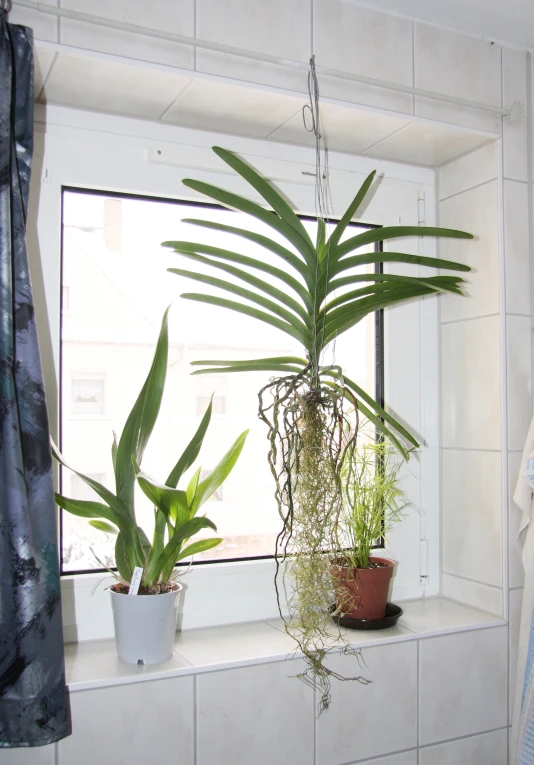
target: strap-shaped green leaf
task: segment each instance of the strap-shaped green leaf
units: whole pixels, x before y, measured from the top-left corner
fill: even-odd
[[[299,302],[283,291],[274,286],[272,282],[267,282],[255,276],[240,268],[199,255],[197,255],[194,260],[206,266],[218,269],[230,274],[270,296],[289,309],[298,315],[305,323],[309,321],[309,311]],[[181,273],[178,269],[171,268],[167,269],[170,273]],[[190,254],[186,253],[186,256],[190,258]],[[286,286],[289,286],[285,278]]]
[[[160,483],[144,472],[139,472],[136,477],[138,485],[151,502],[169,518],[178,523],[183,522],[189,518],[189,510],[185,491],[170,487]]]
[[[230,282],[214,277],[208,275],[181,269],[167,269],[173,273],[225,291],[261,306],[276,316],[294,326],[299,327],[303,333],[308,329],[299,316],[302,312],[306,316],[305,312],[296,304],[299,310],[298,315],[263,295]],[[275,292],[282,294],[272,288],[271,292],[276,298]],[[268,291],[268,285],[264,286]],[[288,300],[283,300],[287,304]]]
[[[373,181],[376,174],[376,170],[369,174],[358,191],[353,200],[336,226],[328,242],[332,251],[338,244],[347,227],[362,203]]]
[[[212,398],[194,435],[169,475],[165,484],[170,487],[176,487],[184,472],[187,471],[197,458],[210,422],[212,413]]]
[[[104,518],[113,523],[117,523],[117,517],[113,510],[108,506],[98,502],[68,498],[61,494],[55,492],[55,503],[61,508],[79,517],[97,519]]]
[[[207,477],[198,484],[194,499],[191,508],[191,516],[195,515],[198,510],[221,485],[226,479],[232,470],[242,450],[249,431],[247,430],[241,433],[213,470],[209,473]]]
[[[178,529],[176,529],[173,535],[158,558],[152,562],[150,566],[146,566],[143,576],[143,583],[149,587],[153,586],[158,580],[163,569],[170,567],[171,571],[177,558],[180,553],[180,549],[184,541],[192,537],[204,528],[210,528],[215,531],[217,531],[215,524],[207,518],[203,517],[196,517],[189,520]]]
[[[121,531],[117,537],[115,545],[115,558],[117,567],[120,575],[126,582],[130,582],[132,577],[134,565],[133,565],[130,559],[128,551],[128,546],[126,542],[126,537]],[[143,565],[140,560],[136,565]]]
[[[431,267],[437,269],[444,269],[465,272],[470,272],[471,268],[464,264],[437,258],[409,254],[396,252],[373,252],[355,256],[345,257],[334,265],[331,270],[332,276],[335,276],[354,267],[358,267],[369,264],[378,264],[392,262],[405,263]]]
[[[361,233],[339,244],[331,254],[331,256],[334,262],[338,261],[350,252],[362,246],[369,244],[396,238],[411,237],[430,237],[464,239],[473,239],[473,235],[462,231],[445,228],[421,226],[389,226],[375,229]]]
[[[279,217],[276,213],[266,210],[259,205],[240,196],[203,182],[187,179],[181,182],[187,187],[192,189],[215,200],[224,206],[233,209],[249,214],[271,227],[289,241],[301,255],[305,263],[313,270],[316,260],[316,253],[314,247],[307,243],[294,228]]]
[[[195,497],[200,478],[201,468],[199,467],[194,473],[190,480],[186,489],[186,494],[188,507],[192,506],[194,498]]]
[[[116,458],[116,483],[117,495],[128,508],[133,518],[134,515],[134,497],[135,473],[132,457],[140,465],[146,445],[154,427],[160,408],[166,377],[168,354],[168,308],[164,314],[151,368],[140,393],[128,417],[119,441]]]
[[[200,369],[191,373],[191,376],[196,376],[204,374],[223,374],[237,372],[252,372],[257,371],[280,372],[291,374],[300,373],[302,368],[298,366],[270,364],[259,364],[247,364],[224,367],[209,367],[205,369]]]
[[[224,540],[221,538],[211,538],[209,539],[199,540],[189,545],[183,549],[176,559],[176,563],[186,558],[191,557],[197,553],[206,551],[219,545]]]
[[[309,236],[305,228],[300,220],[291,207],[276,189],[250,166],[233,153],[220,147],[213,147],[213,151],[227,164],[231,167],[255,189],[281,218],[296,231],[310,248],[313,249],[313,245]]]
[[[306,264],[296,255],[278,242],[264,235],[251,231],[215,222],[197,219],[185,218],[181,222],[237,236],[260,246],[276,255],[293,268],[302,276],[309,288],[313,285],[313,273]],[[195,251],[199,248],[207,247],[207,245],[199,245],[189,242],[177,242],[181,246],[187,245]],[[215,253],[206,249],[198,249],[198,251],[211,255],[215,255]],[[176,242],[164,242],[162,246],[173,246]],[[221,253],[229,253],[224,248]],[[238,253],[231,253],[234,257]],[[212,251],[220,248],[211,248]],[[256,260],[255,263],[263,263]],[[256,264],[256,268],[261,267]],[[220,257],[225,257],[221,254]]]
[[[306,360],[299,357],[291,356],[281,356],[279,357],[271,357],[259,359],[245,360],[214,360],[196,361],[190,362],[190,366],[231,366],[235,365],[239,366],[254,365],[259,363],[267,365],[270,364],[293,364],[305,367],[307,364]]]
[[[226,308],[252,317],[277,328],[301,342],[307,350],[310,340],[310,332],[306,329],[304,333],[299,327],[289,323],[269,314],[249,306],[222,298],[196,293],[183,293],[180,297],[186,299]]]
[[[116,535],[119,533],[117,528],[110,524],[105,521],[99,520],[92,520],[88,522],[92,527],[104,533]]]

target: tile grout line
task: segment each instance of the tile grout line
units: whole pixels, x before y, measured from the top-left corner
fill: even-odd
[[[193,733],[194,731],[193,740],[194,744],[193,755],[193,761],[194,765],[198,765],[198,711],[197,706],[198,702],[197,689],[197,673],[193,677]]]
[[[454,192],[446,196],[439,199],[439,203],[441,203],[457,197],[470,191],[478,189],[499,179],[495,176],[479,183],[478,183],[456,192]]]
[[[416,671],[416,690],[417,696],[416,719],[416,728],[417,732],[416,741],[416,757],[417,765],[419,765],[419,748],[421,733],[420,728],[421,724],[420,715],[421,693],[421,682],[420,659],[420,641],[418,638],[416,653],[417,660]]]
[[[479,736],[487,735],[495,732],[504,731],[510,726],[505,725],[497,728],[493,728],[473,733],[442,740],[437,741],[427,744],[421,745],[420,749],[428,749],[437,746],[449,743],[475,738]]]
[[[451,325],[458,324],[464,322],[471,322],[476,320],[496,317],[500,317],[502,315],[498,312],[494,312],[496,313],[485,314],[477,316],[468,317],[456,319],[441,321],[441,327]]]
[[[193,35],[196,41],[197,35],[197,0],[194,0],[193,5]],[[197,46],[195,45],[193,49],[193,67],[194,71],[197,71]]]
[[[487,584],[487,583],[464,576],[457,574],[451,572],[443,569],[443,573],[449,576],[452,576],[459,579],[484,586],[502,592],[503,588],[496,585]],[[470,607],[476,608],[474,605]]]

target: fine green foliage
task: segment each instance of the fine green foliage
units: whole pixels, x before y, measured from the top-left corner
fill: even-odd
[[[184,185],[227,207],[247,214],[267,225],[286,240],[286,245],[246,229],[195,219],[185,219],[189,223],[207,229],[234,235],[260,246],[278,257],[279,268],[232,250],[189,241],[167,241],[162,244],[201,266],[204,270],[173,268],[169,271],[215,289],[219,293],[189,292],[181,295],[186,299],[227,309],[279,328],[302,346],[302,357],[284,357],[244,361],[197,361],[195,374],[258,371],[305,375],[316,385],[319,381],[337,376],[351,400],[356,399],[359,410],[406,456],[408,449],[418,446],[418,440],[355,383],[328,367],[321,367],[321,359],[325,350],[334,340],[373,312],[413,299],[443,292],[462,294],[463,279],[456,275],[418,276],[360,273],[357,269],[364,265],[385,263],[406,263],[462,273],[470,271],[467,265],[446,260],[397,252],[352,254],[365,245],[387,240],[413,236],[470,239],[472,234],[446,228],[398,226],[376,228],[342,240],[350,222],[361,206],[374,180],[375,171],[367,177],[343,216],[326,239],[324,222],[320,220],[317,242],[313,242],[299,218],[275,188],[232,152],[214,146],[214,152],[249,184],[272,209],[267,209],[241,196],[203,182],[186,179]]]
[[[165,592],[172,577],[176,563],[195,554],[216,547],[223,539],[215,537],[188,542],[203,529],[217,530],[213,522],[198,512],[202,506],[227,478],[241,453],[248,431],[244,431],[205,479],[199,482],[200,468],[196,470],[185,490],[176,488],[184,472],[192,466],[198,456],[211,419],[212,402],[208,407],[196,432],[164,483],[159,483],[141,470],[139,466],[159,413],[166,380],[168,353],[168,308],[164,315],[151,368],[139,395],[128,417],[118,444],[114,438],[112,452],[116,489],[115,494],[98,482],[70,467],[53,443],[53,456],[65,467],[70,469],[95,491],[103,502],[72,499],[56,492],[56,502],[59,507],[75,515],[88,519],[93,527],[103,532],[117,535],[115,548],[116,562],[121,580],[127,585],[136,566],[143,568],[141,586],[145,592]],[[134,490],[136,482],[154,506],[154,535],[151,543],[136,520],[134,501]]]
[[[404,518],[408,503],[399,481],[399,472],[402,464],[389,445],[382,440],[360,444],[348,454],[342,468],[343,503],[340,515],[340,538],[337,548],[337,560],[339,564],[351,568],[367,569],[372,550],[381,539],[387,540],[390,530]]]

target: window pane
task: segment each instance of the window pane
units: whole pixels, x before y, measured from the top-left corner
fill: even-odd
[[[204,559],[227,559],[271,555],[280,522],[274,498],[274,486],[266,458],[268,446],[266,426],[258,419],[258,391],[268,382],[265,373],[191,376],[191,361],[222,358],[245,359],[257,357],[300,354],[298,345],[277,329],[232,312],[179,298],[182,293],[202,290],[192,281],[166,272],[169,267],[189,268],[187,259],[160,247],[164,240],[196,240],[233,250],[280,265],[278,259],[258,246],[232,236],[182,223],[181,218],[199,218],[246,228],[273,237],[273,231],[239,213],[213,207],[126,197],[109,199],[99,194],[65,191],[63,211],[63,281],[69,288],[68,311],[65,303],[62,319],[62,450],[71,465],[84,473],[100,476],[103,483],[114,490],[111,451],[114,430],[119,435],[148,373],[164,308],[172,303],[169,325],[169,359],[166,388],[160,416],[145,454],[142,468],[163,483],[195,431],[213,394],[213,417],[196,467],[209,472],[243,430],[251,428],[246,445],[232,474],[206,508],[224,541],[221,546],[205,553]],[[375,391],[375,323],[372,317],[338,339],[325,363],[341,363],[347,374],[373,395]],[[113,564],[113,540],[92,529],[85,521],[63,513],[63,571],[102,567],[89,548],[107,565]],[[153,509],[140,491],[136,497],[139,521],[150,538],[153,526]],[[85,490],[63,470],[63,489],[66,494]],[[316,222],[304,221],[314,238]]]

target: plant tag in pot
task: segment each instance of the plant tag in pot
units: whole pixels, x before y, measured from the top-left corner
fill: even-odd
[[[135,567],[132,576],[130,583],[129,590],[129,595],[138,595],[139,588],[141,583],[141,580],[143,572],[143,568],[139,567]]]

